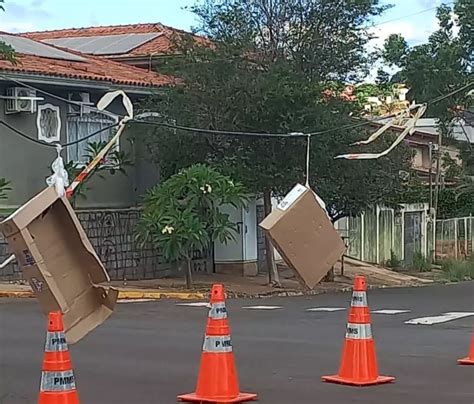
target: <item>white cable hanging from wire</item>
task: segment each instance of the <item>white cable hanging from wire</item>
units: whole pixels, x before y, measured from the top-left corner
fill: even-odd
[[[51,166],[53,173],[51,176],[46,179],[46,184],[50,187],[54,186],[58,195],[62,198],[65,194],[65,190],[69,185],[69,177],[67,172],[65,168],[63,159],[61,155],[62,147],[59,143],[56,145],[57,157],[53,162]]]
[[[426,104],[416,105],[418,109],[413,118],[407,123],[405,128],[403,131],[392,144],[392,145],[385,150],[379,153],[352,153],[336,156],[335,159],[360,160],[366,160],[377,159],[390,153],[394,149],[409,135],[413,134],[417,122],[426,111],[427,106]],[[392,126],[394,117],[379,130],[370,136],[367,140],[355,143],[364,145],[372,143],[374,141],[388,129]]]

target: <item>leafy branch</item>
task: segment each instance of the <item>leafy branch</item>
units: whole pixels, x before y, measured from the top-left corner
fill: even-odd
[[[7,193],[12,189],[10,186],[10,182],[8,181],[4,178],[0,178],[0,200],[4,200],[7,199]]]
[[[139,221],[137,229],[137,240],[143,244],[150,243],[162,252],[165,259],[174,262],[186,261],[186,283],[188,288],[192,287],[192,259],[195,252],[203,252],[211,249],[215,240],[225,243],[234,239],[234,234],[237,229],[235,224],[230,219],[229,215],[220,211],[221,205],[231,205],[237,208],[245,206],[248,199],[247,194],[242,185],[234,182],[228,177],[205,165],[197,164],[181,171],[170,177],[167,181],[152,188],[147,194],[144,201],[144,210]]]

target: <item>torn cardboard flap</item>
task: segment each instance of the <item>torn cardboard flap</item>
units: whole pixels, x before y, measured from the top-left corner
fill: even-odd
[[[333,266],[342,256],[345,250],[345,245],[330,220],[323,201],[310,189],[299,184],[293,188],[276,209],[261,222],[260,226],[271,240],[276,249],[287,264],[295,273],[300,282],[307,287],[312,289],[320,282]]]
[[[53,187],[48,187],[24,205],[0,224],[0,228],[12,251],[16,256],[25,278],[27,279],[45,314],[54,311],[62,311],[66,337],[71,344],[78,341],[102,323],[113,313],[118,297],[118,291],[112,288],[108,289],[97,285],[110,279],[81,225],[72,207],[66,198],[60,198]]]

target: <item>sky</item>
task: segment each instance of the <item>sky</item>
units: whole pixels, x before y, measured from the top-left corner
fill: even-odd
[[[43,0],[5,0],[5,13],[0,13],[0,30],[8,32],[19,32],[37,30],[50,30],[62,28],[141,23],[148,22],[157,22],[183,29],[190,29],[196,22],[192,13],[185,8],[194,4],[196,0]],[[375,24],[403,17],[399,20],[385,23],[372,29],[379,37],[373,44],[381,44],[386,37],[392,33],[403,33],[410,44],[416,44],[424,41],[436,29],[435,8],[442,0],[383,0],[383,3],[391,3],[394,7],[376,20]],[[408,15],[423,11],[430,10],[419,14],[406,17]]]

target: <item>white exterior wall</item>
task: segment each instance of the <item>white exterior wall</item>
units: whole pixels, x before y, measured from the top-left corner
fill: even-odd
[[[215,260],[216,264],[221,263],[244,262],[253,262],[257,261],[257,233],[256,200],[251,200],[248,205],[247,209],[237,209],[229,205],[223,206],[221,211],[230,215],[230,220],[238,225],[238,231],[235,235],[235,241],[230,241],[226,244],[215,241]]]

